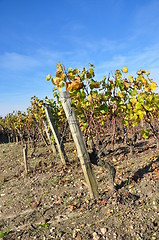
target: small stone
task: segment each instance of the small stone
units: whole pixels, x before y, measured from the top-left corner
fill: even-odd
[[[133,225],[130,225],[129,228],[133,230],[134,229]]]
[[[107,231],[106,228],[102,228],[100,229],[102,234],[105,235],[106,231]]]
[[[50,229],[50,233],[53,233],[55,229],[55,227],[53,227]]]
[[[156,202],[155,201],[151,202],[154,204],[152,205],[156,205]]]
[[[95,231],[93,234],[93,240],[99,240],[100,238],[100,237]]]
[[[76,238],[78,233],[79,231],[80,233],[80,229],[77,228],[73,230],[73,238]]]

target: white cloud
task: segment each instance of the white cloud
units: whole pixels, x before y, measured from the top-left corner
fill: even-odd
[[[24,70],[31,69],[36,67],[39,66],[39,61],[35,58],[34,57],[21,54],[19,54],[14,52],[8,53],[10,52],[7,52],[0,56],[0,62],[1,68],[3,68],[9,70],[15,70],[13,71],[22,70],[22,71]]]

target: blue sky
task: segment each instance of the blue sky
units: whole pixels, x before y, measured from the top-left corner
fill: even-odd
[[[41,99],[43,99],[47,96],[52,99],[52,91],[53,85],[45,80],[47,73],[54,75],[56,68],[56,64],[60,61],[67,67],[79,67],[88,66],[88,63],[93,63],[95,66],[96,79],[100,79],[104,76],[118,68],[119,70],[125,65],[129,68],[129,72],[134,75],[141,68],[150,71],[150,75],[159,86],[159,1],[157,0],[87,0],[21,0],[0,0],[0,115],[4,116],[8,113],[17,110],[25,111],[30,104],[30,98],[35,95]]]

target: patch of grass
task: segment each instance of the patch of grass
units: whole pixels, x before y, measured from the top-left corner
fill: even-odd
[[[45,192],[41,195],[43,195],[43,197],[47,196],[49,193],[50,192]]]
[[[55,177],[52,181],[53,186],[56,186],[57,185],[59,180],[58,177]]]
[[[46,229],[49,228],[50,224],[47,222],[45,223],[43,223],[39,225],[39,229],[40,228]]]
[[[4,231],[0,231],[0,238],[4,237],[10,233],[10,229],[8,229]]]

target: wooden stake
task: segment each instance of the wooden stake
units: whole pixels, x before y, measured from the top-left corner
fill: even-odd
[[[23,153],[24,163],[25,173],[28,174],[28,169],[27,156],[27,145],[26,143],[23,147]]]
[[[43,120],[43,123],[47,137],[53,152],[53,154],[56,154],[56,150],[55,146],[52,142],[50,135],[48,131],[46,122]]]
[[[60,95],[60,99],[68,121],[72,135],[77,151],[78,156],[80,160],[83,172],[89,189],[91,199],[92,198],[98,198],[99,194],[98,193],[98,189],[97,185],[91,166],[90,160],[85,143],[83,137],[82,133],[80,129],[78,121],[76,117],[74,109],[71,108],[71,99],[68,91],[65,92],[61,92]]]
[[[63,143],[60,143],[60,135],[57,129],[53,123],[52,115],[48,106],[46,106],[45,109],[46,116],[49,124],[50,126],[50,128],[54,136],[57,147],[57,149],[59,153],[61,160],[62,164],[66,165],[66,164],[68,160],[64,150],[64,146]]]

